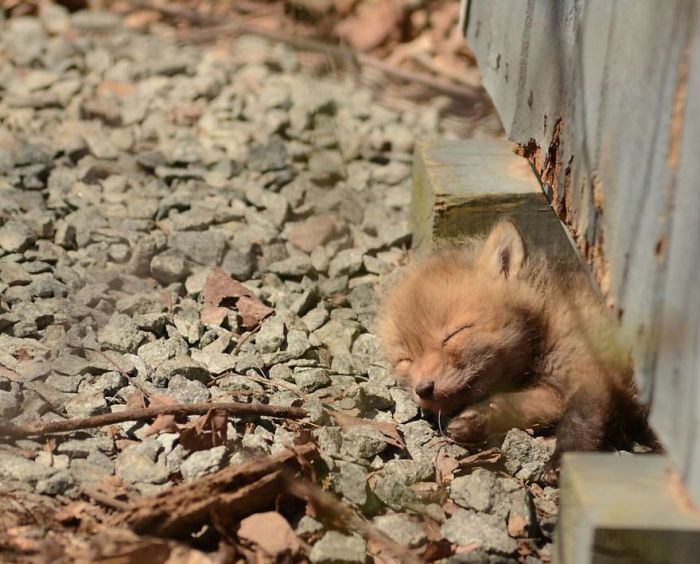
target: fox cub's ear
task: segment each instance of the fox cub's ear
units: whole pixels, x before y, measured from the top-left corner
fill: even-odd
[[[524,264],[526,257],[526,250],[524,241],[519,231],[512,222],[505,220],[500,220],[493,228],[488,236],[480,253],[479,258],[480,267],[490,272],[495,278],[502,277],[507,279],[516,276]]]

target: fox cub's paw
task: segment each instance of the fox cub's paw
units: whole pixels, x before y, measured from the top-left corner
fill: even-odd
[[[447,430],[448,435],[456,442],[466,444],[473,444],[480,443],[486,440],[487,436],[487,430],[488,414],[482,410],[469,408],[465,410],[453,418],[448,425]]]

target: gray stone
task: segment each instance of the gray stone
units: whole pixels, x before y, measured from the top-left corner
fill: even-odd
[[[187,276],[189,271],[184,253],[177,250],[171,249],[157,255],[153,257],[150,263],[150,271],[152,276],[163,285],[167,285],[176,282],[183,281]]]
[[[155,333],[161,333],[165,327],[166,323],[169,318],[169,314],[165,313],[143,313],[141,314],[134,315],[133,319],[140,330]]]
[[[92,484],[101,482],[105,478],[113,474],[114,472],[113,467],[111,470],[102,465],[95,464],[83,459],[73,459],[70,463],[70,469],[72,474],[77,481],[81,483]]]
[[[162,363],[176,355],[177,350],[174,344],[171,340],[159,339],[145,344],[139,347],[137,354],[151,369],[155,369]]]
[[[300,254],[269,264],[267,270],[284,278],[299,278],[312,272],[313,268],[310,260],[307,255]]]
[[[342,562],[349,562],[364,563],[367,557],[366,548],[366,543],[361,537],[345,535],[335,531],[328,531],[313,547],[309,555],[310,561],[315,564],[330,564]]]
[[[121,24],[119,17],[109,12],[91,11],[79,11],[72,15],[71,20],[74,27],[78,30],[86,32],[102,33],[110,31]]]
[[[311,344],[305,332],[298,330],[290,330],[287,336],[287,351],[286,351],[291,358],[300,358],[306,354],[311,348]]]
[[[0,384],[0,388],[5,387],[9,389],[0,389],[0,420],[10,420],[19,414],[21,410],[23,397],[22,390],[19,384],[15,382],[11,382],[6,386]]]
[[[199,350],[193,349],[191,353],[194,360],[204,365],[211,374],[218,375],[234,370],[237,361],[233,355],[221,352],[212,352],[208,350]]]
[[[117,263],[124,263],[128,261],[131,255],[131,251],[128,245],[119,243],[118,244],[114,244],[109,247],[109,256],[111,260]]]
[[[226,247],[226,237],[222,232],[211,230],[209,231],[200,232],[186,231],[173,233],[170,237],[168,242],[171,247],[178,250],[184,254],[187,258],[200,265],[207,266],[214,266],[221,263]]]
[[[537,481],[541,479],[544,466],[553,454],[553,447],[545,443],[545,439],[540,437],[534,438],[524,431],[519,429],[512,429],[506,436],[500,448],[505,460],[504,465],[509,472],[519,478],[525,480]]]
[[[403,433],[407,449],[412,459],[419,461],[433,461],[441,450],[443,453],[456,458],[464,457],[469,453],[465,448],[453,443],[447,443],[439,436],[437,430],[430,425],[427,421],[421,419],[416,421],[412,421],[401,426],[400,429]]]
[[[127,380],[120,372],[112,371],[100,375],[96,377],[88,377],[81,382],[79,389],[79,393],[90,395],[94,393],[99,393],[106,397],[113,397],[122,388],[127,385]]]
[[[473,509],[477,511],[487,512],[491,510],[494,502],[497,484],[497,478],[494,473],[484,469],[477,468],[469,475],[455,478],[450,485],[450,497],[459,505],[468,509]]]
[[[410,508],[415,508],[420,502],[419,498],[413,490],[406,485],[398,481],[389,475],[382,473],[377,477],[373,487],[373,491],[377,498],[385,504],[395,510],[400,510]]]
[[[435,472],[433,462],[420,462],[408,459],[389,460],[385,465],[381,473],[405,485],[411,485],[417,482],[433,480]]]
[[[240,281],[247,281],[252,275],[255,268],[255,263],[253,258],[249,252],[245,252],[236,247],[229,248],[224,257],[221,266],[222,270],[228,274],[233,278]]]
[[[162,313],[164,309],[162,302],[156,296],[148,294],[129,294],[118,299],[115,305],[118,312],[133,316],[144,314]]]
[[[360,272],[363,267],[363,253],[357,249],[345,249],[347,250],[340,251],[330,262],[328,270],[329,277],[334,278],[344,275],[353,276]]]
[[[61,454],[65,454],[72,458],[81,458],[90,457],[99,452],[111,454],[114,450],[114,443],[108,437],[93,437],[95,438],[77,439],[70,439],[59,444],[56,451]]]
[[[69,354],[64,354],[57,357],[51,364],[51,366],[56,373],[72,376],[81,375],[87,373],[90,363],[85,358]]]
[[[305,515],[301,517],[295,529],[296,534],[300,536],[310,535],[318,532],[323,530],[323,525],[318,521],[312,517]]]
[[[195,309],[191,307],[187,307],[182,309],[173,315],[173,323],[180,334],[189,344],[194,344],[198,342],[204,331],[204,327],[200,320],[199,312]]]
[[[485,512],[493,514],[505,520],[512,515],[518,515],[524,519],[529,527],[533,519],[529,492],[514,479],[501,477],[485,469],[477,468],[469,475],[455,478],[450,485],[450,497],[460,506],[480,512]]]
[[[67,495],[71,497],[77,496],[76,480],[72,473],[66,470],[60,470],[50,476],[38,480],[35,488],[37,493],[40,494],[53,496],[58,495]]]
[[[115,467],[117,476],[129,483],[135,483],[142,482],[154,484],[161,484],[166,482],[170,473],[164,463],[155,461],[152,452],[148,452],[141,444],[135,444],[128,447],[121,452],[117,458]]]
[[[281,347],[285,340],[285,325],[281,318],[277,316],[272,316],[264,321],[256,336],[256,347],[262,354],[275,352]]]
[[[462,509],[457,509],[453,514],[441,527],[442,534],[450,542],[462,546],[475,546],[485,550],[507,555],[513,554],[517,549],[518,545],[516,541],[509,536],[504,522],[494,516],[486,514],[480,514]]]
[[[328,370],[321,368],[302,368],[294,372],[294,383],[304,392],[311,392],[321,388],[328,387],[331,383],[331,379]]]
[[[24,285],[30,284],[32,281],[32,277],[23,266],[15,262],[7,261],[3,261],[0,265],[0,280],[9,286]]]
[[[249,451],[263,455],[267,455],[271,453],[270,442],[266,437],[253,433],[248,433],[241,438],[241,446]]]
[[[416,547],[422,545],[427,539],[426,533],[422,524],[409,518],[408,516],[397,514],[387,514],[375,518],[374,523],[376,527],[394,541],[403,546]]]
[[[179,356],[162,362],[157,368],[153,376],[153,382],[157,385],[162,386],[166,385],[173,377],[178,375],[190,380],[198,380],[201,382],[206,382],[210,379],[210,375],[205,366],[189,357],[185,356]]]
[[[82,417],[87,417],[108,412],[109,408],[106,400],[103,394],[99,392],[94,392],[75,394],[75,397],[64,404],[65,412],[71,417],[79,418]]]
[[[0,453],[0,477],[11,480],[26,482],[34,486],[40,480],[46,479],[56,473],[57,469],[45,466],[34,461],[31,461],[19,456],[5,453]]]
[[[418,407],[412,398],[410,393],[402,389],[395,388],[390,390],[390,395],[395,405],[393,416],[395,421],[399,423],[406,423],[414,419],[418,416]]]
[[[168,383],[168,391],[169,395],[179,402],[184,403],[196,403],[208,401],[211,395],[209,389],[205,384],[197,380],[190,380],[179,374],[175,374],[170,379]]]
[[[355,322],[343,319],[333,318],[320,328],[311,334],[310,341],[314,346],[322,345],[327,347],[331,354],[334,355],[345,353],[349,353],[353,342],[359,331],[359,325]]]
[[[335,475],[335,491],[343,496],[349,501],[360,507],[364,506],[367,503],[369,491],[367,469],[357,464],[348,463],[341,465],[339,474]]]
[[[226,447],[222,445],[211,449],[192,453],[180,466],[180,470],[185,480],[193,480],[204,476],[220,469],[223,465],[226,458]]]
[[[139,346],[146,339],[146,334],[139,330],[137,325],[129,316],[121,314],[114,314],[106,325],[99,330],[97,335],[98,341],[106,347],[119,352],[128,353],[135,353]]]
[[[10,253],[17,253],[25,251],[34,241],[34,236],[30,227],[21,221],[10,219],[0,228],[0,248]]]
[[[319,306],[306,313],[302,319],[302,321],[308,330],[310,332],[314,332],[325,324],[328,320],[330,316],[325,307]]]
[[[360,396],[359,401],[362,409],[366,411],[375,410],[386,410],[394,407],[394,402],[388,388],[381,384],[372,381],[361,383],[359,388],[360,392]]]
[[[249,152],[246,164],[252,170],[261,172],[265,172],[284,169],[287,165],[287,156],[286,147],[284,143],[281,139],[277,138],[265,145],[256,145],[252,147]]]
[[[343,450],[355,458],[370,459],[384,451],[388,445],[386,438],[379,430],[374,427],[367,425],[357,425],[343,432],[342,436],[343,438],[342,442]]]
[[[265,392],[263,387],[258,383],[245,376],[235,374],[231,374],[221,378],[216,382],[220,390],[230,392],[240,391],[249,392],[253,394],[262,396]]]

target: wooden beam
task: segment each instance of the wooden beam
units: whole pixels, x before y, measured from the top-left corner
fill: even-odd
[[[648,563],[685,564],[698,561],[700,553],[700,514],[693,506],[689,495],[667,456],[655,455],[621,456],[613,454],[591,453],[572,453],[564,455],[561,482],[559,521],[556,534],[555,561],[561,564],[615,563],[642,564]]]
[[[410,220],[413,234],[413,247],[420,251],[428,249],[434,241],[485,234],[499,218],[506,216],[515,222],[530,245],[543,250],[556,262],[579,263],[578,256],[567,234],[547,200],[528,161],[514,153],[514,145],[506,141],[494,140],[438,140],[418,144],[414,157],[413,188]]]

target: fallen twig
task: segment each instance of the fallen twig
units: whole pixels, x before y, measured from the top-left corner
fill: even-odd
[[[202,415],[211,410],[224,411],[230,415],[241,416],[264,416],[293,419],[300,419],[306,416],[307,412],[303,408],[258,404],[249,404],[236,402],[226,403],[203,402],[199,403],[151,406],[143,408],[135,408],[117,412],[98,415],[83,418],[32,424],[25,426],[17,426],[10,424],[0,424],[0,437],[14,439],[24,438],[105,426],[130,421],[150,420],[160,415]]]
[[[123,511],[129,509],[129,503],[113,498],[95,488],[85,487],[81,490],[84,494],[101,504],[112,509]]]
[[[116,526],[126,525],[137,533],[173,538],[183,538],[198,530],[213,519],[223,520],[227,523],[233,523],[249,515],[273,506],[276,498],[283,490],[281,477],[287,473],[298,473],[301,469],[301,461],[309,461],[316,457],[317,451],[315,444],[308,443],[286,450],[276,455],[225,468],[215,473],[196,480],[178,485],[158,494],[134,500],[127,510],[114,516],[110,524]]]

